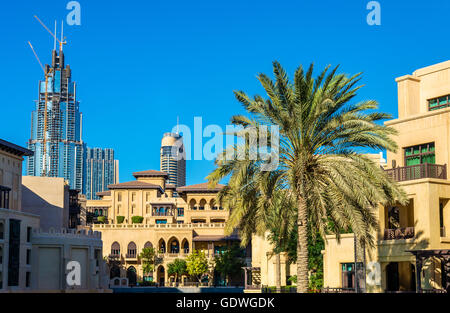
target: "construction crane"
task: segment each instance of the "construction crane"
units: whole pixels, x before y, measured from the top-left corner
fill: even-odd
[[[44,72],[45,78],[45,86],[44,109],[44,117],[43,140],[43,150],[42,171],[41,176],[48,176],[47,167],[47,143],[48,121],[48,85],[49,77],[51,77],[53,72],[53,67],[48,67],[46,71],[30,42],[27,42],[32,50],[34,55],[39,63],[39,64]],[[61,53],[63,49],[63,45],[68,44],[63,36],[63,21],[61,24],[61,39],[56,38],[56,20],[55,23],[55,34],[50,31],[46,25],[35,15],[34,16],[37,20],[51,35],[54,39],[54,50],[56,50],[56,42],[59,42],[59,48]],[[37,102],[40,103],[41,99]]]
[[[52,32],[50,30],[35,14],[34,16],[41,25],[51,34],[55,41],[55,45],[54,49],[56,50],[56,40],[59,44],[60,51],[64,50],[63,49],[63,45],[67,44],[66,37],[63,37],[63,20],[61,23],[61,39],[58,39],[56,36],[56,20],[55,23],[55,34]]]

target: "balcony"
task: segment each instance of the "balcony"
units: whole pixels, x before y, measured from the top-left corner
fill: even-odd
[[[385,170],[388,176],[395,181],[399,182],[413,180],[417,179],[428,178],[447,179],[446,164],[442,165],[436,164],[425,163],[421,164],[402,167],[398,167],[391,169]]]
[[[389,229],[385,229],[384,232],[384,240],[392,240],[407,239],[414,238],[415,232],[414,227],[405,227],[407,228]]]

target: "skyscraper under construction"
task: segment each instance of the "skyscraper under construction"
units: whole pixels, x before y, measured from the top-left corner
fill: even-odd
[[[58,52],[55,48],[52,52],[52,64],[44,67],[45,79],[39,82],[39,94],[35,109],[31,116],[31,138],[28,143],[28,148],[34,152],[34,156],[27,158],[27,175],[35,176],[64,177],[69,183],[70,188],[82,191],[83,187],[83,165],[85,146],[82,140],[82,115],[79,111],[79,103],[76,97],[76,83],[71,81],[71,70],[69,65],[65,65],[64,54],[61,47]]]

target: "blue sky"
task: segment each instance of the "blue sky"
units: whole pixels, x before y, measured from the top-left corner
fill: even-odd
[[[288,1],[280,0],[176,1],[150,0],[107,1],[81,0],[81,26],[64,26],[68,44],[65,48],[66,63],[71,64],[73,79],[77,82],[78,96],[83,117],[83,139],[89,146],[113,147],[120,162],[120,181],[131,180],[133,171],[159,168],[159,147],[163,133],[171,130],[179,115],[181,123],[193,126],[194,116],[201,116],[204,124],[217,124],[224,128],[233,114],[245,113],[234,98],[232,90],[243,90],[252,95],[263,92],[256,78],[258,72],[270,73],[272,60],[279,60],[291,75],[299,64],[309,65],[313,61],[319,70],[328,64],[341,65],[341,70],[347,73],[364,72],[363,82],[366,86],[360,91],[358,100],[373,99],[379,101],[381,110],[397,116],[396,77],[411,73],[418,68],[448,60],[450,48],[448,15],[450,4],[449,0],[381,0],[381,26],[369,26],[366,22],[368,0],[304,0]],[[30,40],[43,63],[50,63],[53,40],[32,16],[36,13],[52,30],[55,19],[64,21],[69,11],[65,9],[68,1],[29,0],[2,2],[0,6],[1,63],[0,88],[1,109],[0,138],[25,146],[30,136],[30,115],[37,97],[38,80],[43,78],[42,71],[26,43]],[[187,161],[187,184],[199,183],[215,167],[211,161]]]

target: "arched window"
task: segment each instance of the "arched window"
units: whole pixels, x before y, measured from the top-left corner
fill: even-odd
[[[145,243],[144,248],[152,248],[153,246],[151,242],[149,241]]]
[[[158,244],[159,253],[165,253],[166,251],[166,247],[164,239],[161,238]]]
[[[199,203],[199,210],[205,210],[206,202],[206,200],[205,199],[201,199]]]
[[[135,258],[136,256],[136,244],[134,242],[130,242],[128,245],[127,252],[127,257],[131,258]]]
[[[114,242],[111,247],[111,255],[115,257],[119,257],[120,255],[120,246],[118,242]]]
[[[196,201],[195,199],[191,199],[189,203],[189,206],[190,210],[195,210],[197,209],[196,205]]]
[[[180,247],[178,239],[174,237],[172,237],[168,242],[169,253],[171,253],[175,254],[179,253]]]
[[[183,251],[184,254],[188,254],[189,252],[189,243],[187,239],[184,239],[182,243]]]

